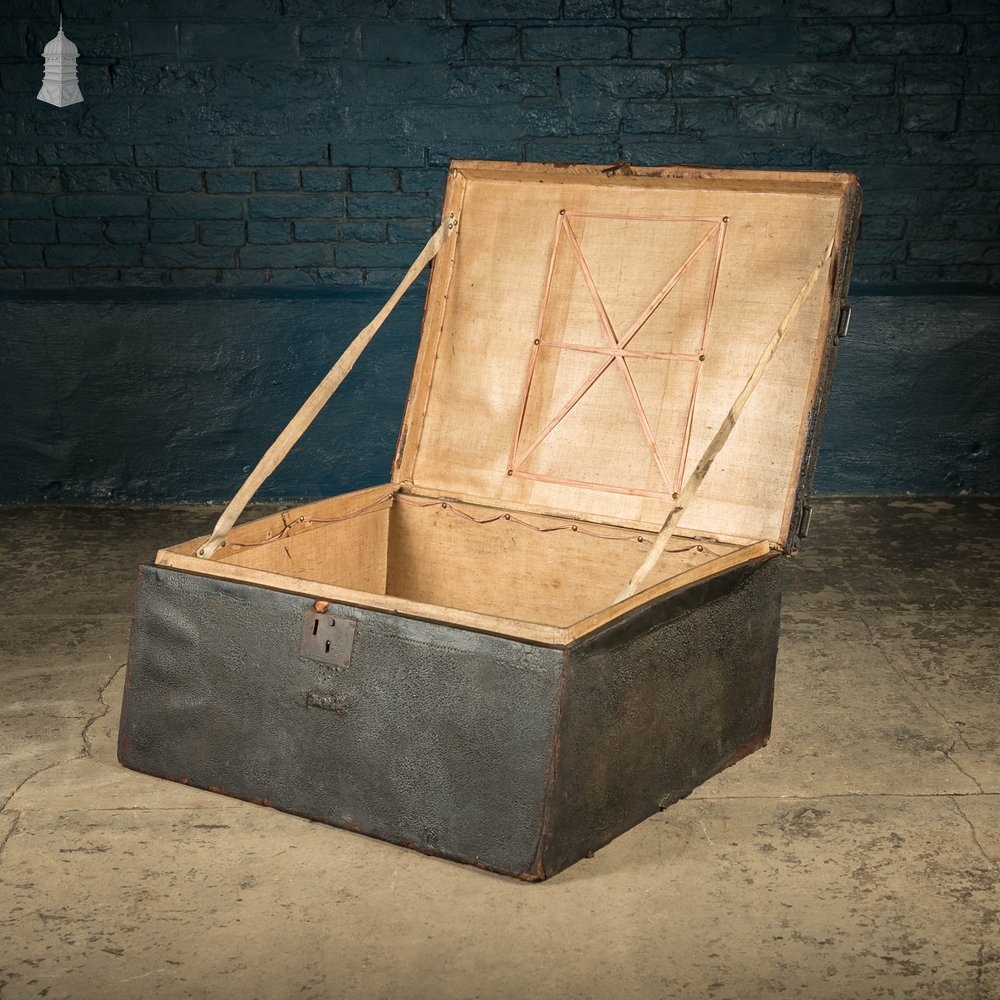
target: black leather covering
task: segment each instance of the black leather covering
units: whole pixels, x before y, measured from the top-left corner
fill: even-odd
[[[420,849],[516,874],[529,870],[537,852],[563,656],[558,650],[358,608],[329,608],[357,622],[351,667],[339,670],[299,656],[302,616],[313,606],[310,599],[158,567],[142,567],[120,730],[119,758],[128,767],[239,797]]]
[[[731,571],[626,617],[569,650],[560,709],[554,786],[547,812],[542,868],[550,875],[601,846],[666,805],[684,797],[713,774],[766,743],[771,725],[774,671],[778,643],[782,557],[776,557]]]
[[[743,567],[655,602],[562,650],[370,610],[332,605],[328,613],[353,619],[357,630],[349,667],[336,668],[299,656],[303,616],[311,610],[311,599],[151,565],[141,570],[119,740],[119,759],[131,768],[256,802],[433,853],[535,881],[553,875],[767,740],[778,629],[780,557]]]

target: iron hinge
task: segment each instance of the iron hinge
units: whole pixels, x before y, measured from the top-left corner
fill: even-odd
[[[807,538],[810,528],[813,511],[812,505],[804,504],[801,509],[798,531],[798,538]]]
[[[836,336],[838,342],[847,336],[851,317],[852,310],[850,306],[845,306],[841,309],[838,321]]]

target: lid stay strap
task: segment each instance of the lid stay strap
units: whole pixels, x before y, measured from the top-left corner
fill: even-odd
[[[284,459],[352,369],[362,353],[403,295],[427,265],[457,230],[459,220],[452,212],[431,237],[400,283],[382,308],[367,326],[362,329],[260,460],[258,464],[222,513],[210,537],[197,551],[196,555],[201,558],[210,558],[221,545],[250,500],[263,483]]]
[[[834,251],[834,240],[831,240],[759,359],[746,384],[736,399],[676,500],[645,559],[616,598],[614,603],[620,602],[635,594],[661,557],[682,515],[694,499],[713,463],[728,439],[753,391],[756,387]]]

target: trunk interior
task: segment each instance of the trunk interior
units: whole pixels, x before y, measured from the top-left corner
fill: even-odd
[[[386,485],[296,508],[237,527],[211,560],[214,575],[243,580],[248,569],[289,579],[289,588],[312,594],[309,583],[366,594],[563,629],[608,609],[632,572],[641,563],[655,535],[634,529],[407,494]],[[742,544],[676,534],[648,582],[659,592],[673,579],[681,585],[732,565],[742,552],[749,559],[759,555],[760,544]],[[192,558],[203,538],[161,552],[160,562],[174,562],[170,555]]]

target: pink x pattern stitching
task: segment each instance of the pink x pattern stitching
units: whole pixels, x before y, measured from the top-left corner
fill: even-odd
[[[558,217],[550,262],[516,430],[510,453],[508,474],[552,483],[638,495],[659,497],[680,491],[689,446],[695,402],[703,364],[709,324],[714,303],[726,227],[728,217],[631,216],[562,211]],[[635,489],[613,484],[600,484],[540,475],[524,470],[524,463],[597,381],[613,364],[621,372],[665,491]],[[570,221],[574,217],[645,221],[712,222],[711,228],[621,337],[615,331]],[[656,360],[690,362],[697,366],[683,434],[679,461],[672,480],[661,456],[654,435],[626,361],[628,357]],[[697,354],[638,351],[629,349],[630,343],[700,255],[714,240],[715,252],[699,350]],[[561,237],[566,238],[594,306],[608,347],[602,347],[542,339],[542,332]],[[563,406],[524,450],[519,450],[530,389],[541,347],[601,354],[604,358]]]

